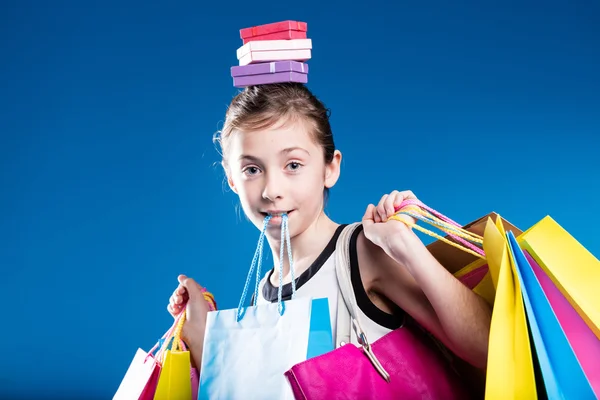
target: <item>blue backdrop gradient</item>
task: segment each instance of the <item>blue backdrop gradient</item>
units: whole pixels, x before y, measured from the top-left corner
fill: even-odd
[[[222,125],[225,109],[235,92],[228,69],[236,63],[235,51],[241,44],[239,28],[286,19],[305,20],[314,46],[308,85],[331,109],[336,144],[344,154],[341,179],[331,194],[327,212],[339,223],[360,220],[367,205],[394,189],[412,189],[426,204],[465,224],[493,210],[524,229],[549,213],[596,256],[600,255],[598,204],[600,161],[600,24],[600,4],[594,1],[498,2],[379,2],[358,3],[313,1],[256,4],[247,1],[155,3],[151,1],[58,2],[10,1],[3,4],[0,19],[0,257],[3,315],[0,398],[111,399],[138,346],[148,350],[173,321],[165,309],[180,272],[194,277],[214,293],[221,308],[236,306],[259,233],[240,212],[236,196],[227,189],[212,136]]]

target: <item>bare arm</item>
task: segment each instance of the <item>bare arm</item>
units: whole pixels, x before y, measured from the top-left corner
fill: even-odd
[[[402,216],[406,223],[389,218],[395,214],[395,208],[401,205],[404,199],[417,199],[410,191],[399,192],[395,191],[382,197],[377,207],[369,204],[363,218],[365,246],[372,272],[377,277],[374,281],[378,291],[401,307],[459,357],[477,368],[485,369],[487,362],[489,331],[491,323],[491,310],[485,300],[473,292],[455,278],[438,262],[408,225],[415,222],[410,217]]]
[[[392,240],[389,255],[381,248],[365,240],[365,249],[368,249],[371,266],[378,278],[374,280],[375,289],[410,314],[414,319],[435,336],[447,347],[458,356],[478,368],[485,368],[487,361],[489,331],[491,320],[491,310],[487,303],[450,274],[429,252],[423,245],[417,245],[416,255],[403,265],[400,261],[401,257],[395,254],[395,247]]]
[[[189,343],[189,349],[191,356],[192,367],[197,369],[199,375],[200,373],[201,365],[202,365],[203,343],[194,343],[193,345]]]

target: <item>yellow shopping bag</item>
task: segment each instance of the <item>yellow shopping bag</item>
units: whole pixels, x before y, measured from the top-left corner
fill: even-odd
[[[488,302],[491,306],[494,303],[496,289],[489,272],[489,267],[485,258],[478,257],[465,251],[461,246],[454,246],[443,240],[437,240],[426,246],[432,255],[450,272]],[[500,221],[505,230],[513,231],[517,236],[521,231],[508,221],[502,218],[496,212],[492,212],[480,218],[463,226],[462,229],[479,237],[483,237],[484,231],[487,223],[490,218],[497,221]],[[443,238],[448,240],[448,235]]]
[[[503,226],[498,219],[495,223],[489,218],[484,232],[483,245],[489,267],[490,275],[496,292],[490,330],[485,398],[487,400],[496,399],[500,400],[511,399],[537,399],[537,393],[529,334],[519,279],[511,258]]]
[[[185,310],[174,331],[171,349],[167,349],[170,337],[164,342],[165,350],[162,354],[162,366],[154,398],[154,400],[192,400],[192,381],[190,373],[191,365],[190,353],[183,348],[181,337],[181,331],[186,317]]]
[[[443,237],[416,225],[412,227],[439,239],[427,247],[437,260],[450,272],[486,300],[493,306],[485,387],[485,400],[526,399],[537,399],[537,394],[532,353],[528,327],[518,274],[511,258],[505,232],[505,227],[517,235],[522,232],[495,213],[490,214],[462,227],[426,206],[421,204],[408,204],[400,208],[399,213],[406,214],[437,227],[448,234]],[[467,284],[466,276],[479,271],[478,282]],[[483,252],[479,254],[473,244],[478,243],[483,247]]]
[[[560,290],[594,333],[600,340],[600,261],[595,257],[571,235],[554,220],[549,215],[541,220],[517,238],[520,247],[529,253]]]

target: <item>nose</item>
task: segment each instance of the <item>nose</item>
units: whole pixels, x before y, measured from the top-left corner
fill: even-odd
[[[283,177],[280,173],[270,171],[270,172],[266,174],[265,185],[263,191],[262,196],[265,200],[274,201],[278,199],[282,198],[284,181]]]

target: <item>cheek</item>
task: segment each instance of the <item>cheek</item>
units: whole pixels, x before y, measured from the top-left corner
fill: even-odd
[[[238,179],[238,198],[243,209],[248,216],[254,214],[257,207],[262,207],[265,201],[263,198],[265,183],[261,178],[256,178],[252,179]]]
[[[312,174],[309,176],[304,176],[292,185],[291,186],[291,190],[295,199],[304,204],[316,207],[320,204],[322,200],[321,195],[324,189],[324,180],[323,176],[316,174]]]
[[[239,180],[238,186],[238,195],[243,204],[244,203],[252,202],[255,196],[257,186],[254,182],[246,180]]]

